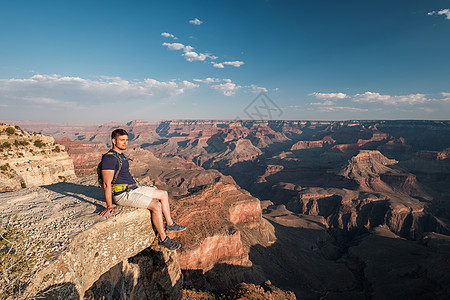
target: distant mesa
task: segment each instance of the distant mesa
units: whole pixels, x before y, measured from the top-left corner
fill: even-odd
[[[386,166],[393,165],[399,162],[393,159],[389,159],[383,155],[377,150],[361,150],[357,155],[352,157],[348,162],[347,166],[341,170],[338,174],[350,179],[358,180],[364,178],[378,178],[382,174],[389,172],[395,172],[390,168]]]

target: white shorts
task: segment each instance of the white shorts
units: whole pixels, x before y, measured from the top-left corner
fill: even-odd
[[[113,197],[114,202],[116,205],[133,207],[138,208],[143,208],[147,209],[152,199],[153,192],[156,190],[156,187],[140,186],[133,190],[127,191]]]

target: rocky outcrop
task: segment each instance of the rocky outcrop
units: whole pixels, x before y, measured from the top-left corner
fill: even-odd
[[[178,259],[184,275],[186,284],[197,288],[218,289],[229,288],[240,282],[250,280],[258,282],[264,280],[264,275],[253,267],[249,257],[250,247],[255,244],[268,245],[274,240],[273,229],[262,217],[261,209],[259,200],[253,197],[247,192],[232,184],[224,184],[219,182],[205,187],[199,191],[181,200],[174,199],[174,213],[179,221],[188,227],[189,234],[174,234],[184,246],[180,251]],[[241,268],[239,272],[231,271],[237,267]],[[221,264],[222,268],[217,269],[217,265]],[[254,237],[249,239],[249,235]]]
[[[88,300],[109,299],[181,299],[182,283],[180,269],[176,256],[172,253],[167,251],[158,251],[151,248],[147,248],[138,254],[125,260],[113,267],[107,272],[102,275],[85,293],[83,299]]]
[[[81,180],[27,189],[17,192],[1,195],[0,207],[2,212],[2,222],[7,219],[15,229],[25,232],[29,238],[49,247],[37,247],[33,248],[36,253],[27,253],[30,263],[18,273],[11,274],[10,281],[15,276],[29,280],[22,298],[34,296],[56,299],[77,299],[83,297],[88,290],[87,296],[96,299],[106,294],[98,293],[105,290],[105,286],[111,286],[114,293],[132,295],[139,299],[145,299],[151,287],[158,286],[158,291],[153,291],[153,295],[164,295],[171,299],[179,299],[181,274],[176,255],[154,245],[155,237],[148,210],[125,208],[116,208],[116,213],[105,218],[98,216],[97,212],[105,208],[101,188],[93,186],[95,179],[93,178],[88,181]],[[142,251],[150,247],[158,253],[150,257]],[[158,278],[154,283],[150,278]],[[124,284],[123,278],[128,279]],[[6,285],[3,281],[1,287]]]
[[[438,160],[450,160],[450,148],[447,148],[440,152],[439,153],[437,157]]]
[[[336,142],[329,136],[328,136],[324,138],[325,139],[314,141],[299,141],[293,145],[290,149],[291,151],[296,150],[307,149],[318,148],[322,148],[325,146],[334,144]]]
[[[298,299],[293,292],[287,291],[282,290],[273,285],[270,281],[267,281],[258,285],[252,284],[241,283],[232,288],[219,292],[215,293],[211,292],[205,292],[194,290],[184,290],[183,293],[184,299],[213,299],[212,297],[216,297],[214,299],[221,298],[230,299],[274,299],[293,300]]]
[[[293,211],[316,216],[322,216],[326,222],[327,226],[342,229],[346,231],[364,228],[368,230],[384,224],[393,232],[403,237],[415,239],[423,237],[426,232],[437,232],[446,234],[450,234],[450,228],[437,218],[425,210],[425,205],[416,198],[405,196],[398,196],[394,193],[373,193],[353,191],[349,190],[316,188],[308,188],[301,191],[298,195],[298,200],[292,200],[287,207]]]
[[[352,157],[345,168],[341,171],[338,174],[350,179],[359,180],[362,178],[376,178],[380,176],[380,174],[386,173],[392,170],[386,165],[392,165],[397,163],[397,161],[387,158],[378,151],[365,150],[361,150],[356,156]]]
[[[446,160],[450,159],[450,148],[448,148],[441,151],[421,151],[417,152],[416,156],[421,159],[432,160]]]
[[[68,180],[75,177],[74,169],[72,161],[62,145],[56,144],[53,138],[36,133],[28,132],[16,127],[5,125],[0,125],[0,157],[2,162],[0,164],[0,191],[8,191],[17,190],[22,188],[50,184]]]

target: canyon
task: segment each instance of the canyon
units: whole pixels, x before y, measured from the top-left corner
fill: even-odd
[[[400,297],[446,299],[450,294],[450,193],[450,121],[279,121],[174,120],[156,122],[134,121],[128,123],[86,124],[65,124],[25,121],[1,121],[53,137],[73,160],[74,170],[79,179],[69,179],[87,189],[93,189],[96,165],[110,145],[110,131],[119,127],[128,130],[130,142],[128,153],[132,159],[132,172],[141,184],[153,184],[170,192],[175,219],[189,228],[186,232],[170,235],[184,244],[174,259],[149,248],[149,243],[99,272],[95,281],[91,280],[79,292],[94,299],[106,284],[112,290],[132,292],[133,286],[125,278],[159,277],[164,278],[183,278],[185,287],[219,292],[243,283],[259,284],[268,280],[276,287],[293,292],[300,299],[396,299]],[[163,290],[175,293],[168,283],[151,283],[168,287]],[[102,198],[96,190],[95,201],[99,207]],[[170,269],[169,277],[160,275]],[[146,267],[149,273],[138,273]],[[52,183],[59,187],[66,183]]]

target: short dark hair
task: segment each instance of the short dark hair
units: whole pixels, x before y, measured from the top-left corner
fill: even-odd
[[[111,139],[114,139],[118,136],[127,135],[128,137],[128,134],[126,130],[122,129],[116,129],[112,132],[111,137]]]

